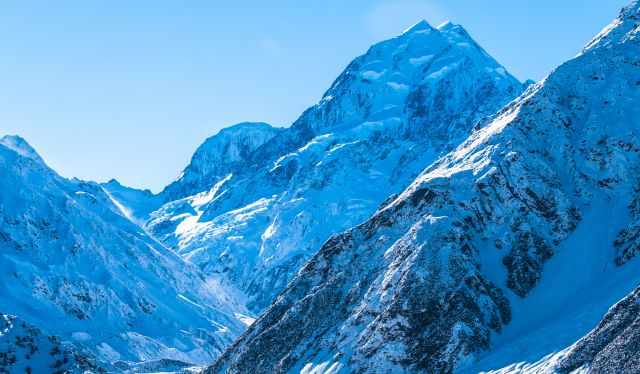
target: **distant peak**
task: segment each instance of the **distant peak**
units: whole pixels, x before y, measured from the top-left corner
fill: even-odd
[[[437,30],[443,33],[455,33],[462,36],[469,37],[470,37],[468,33],[465,28],[461,25],[448,20],[443,23],[437,27]]]
[[[122,185],[117,179],[113,178],[106,182],[105,185],[114,186],[122,186]]]
[[[274,126],[264,122],[242,122],[227,127],[222,129],[222,131],[229,130],[238,129],[242,129],[263,128],[274,128]]]
[[[434,30],[432,26],[425,20],[423,19],[404,31],[403,34],[408,34],[420,32],[425,32]]]
[[[267,123],[261,122],[242,122],[221,129],[214,135],[206,140],[212,140],[225,138],[230,137],[237,137],[250,136],[251,134],[262,133],[274,134],[282,128],[275,127]]]
[[[26,140],[19,136],[15,135],[7,135],[0,138],[0,145],[4,146],[10,149],[24,157],[29,158],[36,161],[42,162],[41,158],[35,150]]]

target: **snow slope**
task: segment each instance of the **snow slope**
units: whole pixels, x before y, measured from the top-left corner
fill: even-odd
[[[0,280],[0,312],[19,317],[29,325],[70,342],[80,351],[90,352],[100,364],[108,367],[116,361],[139,361],[168,358],[194,363],[208,362],[217,356],[245,327],[235,313],[246,313],[242,301],[236,300],[231,291],[205,279],[199,270],[153,239],[126,218],[109,193],[96,183],[64,179],[51,170],[24,140],[15,136],[4,136],[0,142],[0,270],[4,275]],[[0,345],[6,344],[13,335],[1,335]]]
[[[559,67],[542,82],[529,87],[525,93],[473,132],[461,145],[429,167],[400,195],[391,199],[367,221],[328,240],[259,319],[207,372],[252,373],[296,372],[315,373],[364,372],[477,372],[520,362],[534,362],[575,342],[594,326],[608,306],[638,286],[639,182],[640,154],[640,4],[634,1],[612,24],[587,45],[583,53]],[[601,346],[580,344],[572,360],[557,370],[588,369]],[[589,334],[587,341],[600,339]]]
[[[437,29],[422,21],[398,37],[374,45],[363,55],[351,62],[317,104],[306,110],[290,128],[278,132],[231,168],[217,168],[218,148],[206,147],[212,150],[207,158],[200,157],[201,149],[194,156],[194,160],[202,158],[215,172],[203,171],[205,166],[189,166],[181,180],[194,179],[203,182],[191,190],[199,193],[170,201],[151,214],[145,228],[182,256],[197,265],[209,276],[227,280],[247,294],[249,308],[256,313],[263,310],[286,285],[308,258],[333,234],[361,222],[371,215],[389,195],[402,191],[424,167],[462,141],[482,117],[493,113],[521,92],[523,86],[480,47],[461,26],[448,23]],[[228,142],[225,131],[205,142],[215,144]]]

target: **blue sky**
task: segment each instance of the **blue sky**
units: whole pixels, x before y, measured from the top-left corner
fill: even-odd
[[[127,184],[157,191],[177,176],[201,141],[221,128],[241,121],[264,121],[287,127],[305,108],[316,102],[347,63],[377,41],[394,36],[422,18],[436,26],[447,19],[462,24],[483,47],[520,79],[541,79],[555,66],[578,53],[583,45],[615,17],[627,0],[539,0],[535,1],[415,0],[239,1],[43,1],[9,1],[0,3],[0,109],[0,133],[22,134],[58,172],[65,176],[104,181],[114,177]]]

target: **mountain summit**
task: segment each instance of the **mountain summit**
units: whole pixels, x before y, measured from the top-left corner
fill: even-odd
[[[212,182],[220,179],[239,168],[246,167],[250,154],[282,130],[265,123],[244,122],[222,129],[219,133],[207,139],[196,151],[192,158],[190,163],[184,170],[178,180],[166,187],[161,194],[164,200],[173,200],[191,195],[211,187]]]
[[[16,135],[7,135],[0,138],[0,145],[10,149],[24,157],[26,157],[39,162],[44,163],[42,159],[39,155],[31,145],[27,143],[27,141],[21,137]]]
[[[419,32],[424,32],[433,31],[433,27],[424,19],[419,21],[415,24],[403,32],[402,35],[414,33]]]

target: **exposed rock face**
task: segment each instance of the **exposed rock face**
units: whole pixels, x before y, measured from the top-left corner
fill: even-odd
[[[62,341],[70,341],[82,351],[89,351],[100,362],[110,363],[117,360],[136,361],[167,358],[199,363],[208,362],[218,355],[245,327],[234,314],[245,309],[227,290],[207,281],[197,268],[184,261],[128,220],[101,186],[95,183],[64,179],[51,170],[25,141],[16,137],[0,138],[0,261],[0,270],[3,275],[0,284],[0,311],[16,316]],[[33,337],[39,341],[48,339]]]
[[[207,372],[214,373],[271,373],[322,370],[364,373],[401,372],[461,372],[492,347],[491,342],[515,318],[510,305],[528,298],[543,280],[545,264],[554,259],[561,244],[585,235],[583,229],[577,232],[585,217],[602,216],[618,205],[632,207],[640,162],[640,73],[639,4],[635,2],[589,44],[581,55],[557,68],[546,80],[530,88],[518,99],[481,125],[464,143],[425,170],[404,192],[384,205],[364,223],[328,240],[266,311]],[[613,268],[603,275],[623,272],[614,266],[615,253],[613,240],[603,248],[583,240],[582,247],[562,248],[575,256],[606,257]],[[560,271],[572,272],[573,261],[554,264]],[[628,287],[633,280],[620,278],[620,287]],[[622,234],[621,242],[634,236]],[[579,359],[567,369],[582,364]],[[607,270],[609,263],[601,263],[600,267]],[[621,218],[631,213],[620,211]],[[558,290],[547,289],[551,296]],[[566,287],[561,282],[552,287]]]
[[[212,277],[222,277],[247,293],[249,306],[254,312],[262,311],[287,284],[304,263],[331,235],[360,223],[370,216],[389,195],[402,191],[424,167],[459,144],[483,117],[492,114],[522,91],[522,85],[473,41],[462,27],[450,23],[435,29],[423,21],[399,36],[372,46],[365,54],[355,59],[336,80],[318,104],[308,109],[290,128],[281,131],[244,159],[245,166],[216,173],[217,179],[189,167],[198,180],[209,181],[209,187],[201,193],[170,202],[151,214],[145,228]]]

